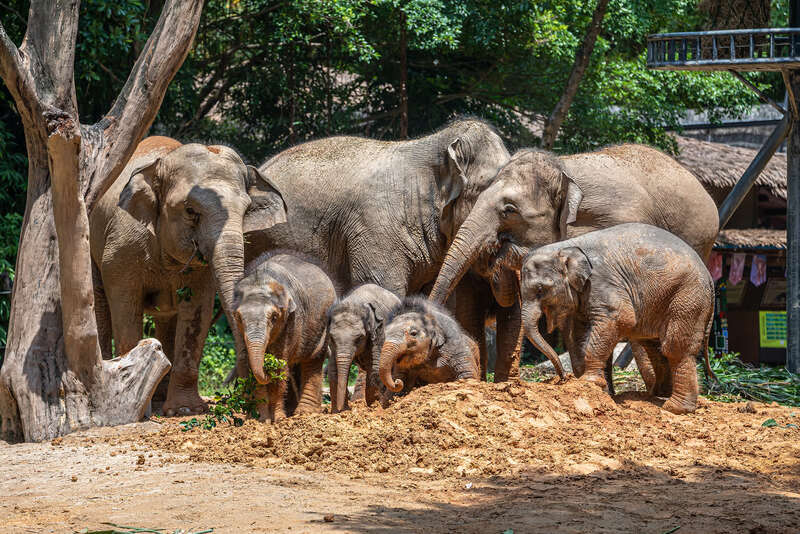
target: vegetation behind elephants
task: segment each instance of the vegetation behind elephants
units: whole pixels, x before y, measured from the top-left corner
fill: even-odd
[[[510,149],[538,144],[541,119],[553,110],[569,73],[576,48],[592,18],[593,3],[575,0],[479,2],[333,0],[329,1],[211,0],[206,4],[193,49],[169,89],[151,133],[171,135],[183,141],[220,142],[232,145],[252,163],[259,164],[269,155],[304,140],[343,133],[390,139],[419,135],[437,128],[455,114],[476,114],[496,123]],[[674,152],[674,141],[666,135],[665,126],[675,126],[685,110],[714,108],[713,117],[725,112],[744,112],[755,100],[751,93],[728,74],[648,72],[644,64],[644,38],[648,33],[695,29],[704,23],[694,0],[644,1],[612,0],[585,75],[554,148],[558,151],[572,152],[624,141],[646,142]],[[160,13],[162,2],[83,0],[76,56],[77,101],[85,120],[97,120],[119,90]],[[25,144],[21,124],[4,86],[0,91],[0,277],[12,275],[25,197]],[[11,0],[0,5],[0,19],[13,42],[19,43],[24,32],[28,0]],[[774,98],[782,98],[780,79],[759,73],[754,80]],[[0,293],[0,348],[5,342],[7,296]],[[785,2],[775,2],[772,26],[784,26],[787,15]]]

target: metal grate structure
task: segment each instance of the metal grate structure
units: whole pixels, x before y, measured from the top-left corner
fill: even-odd
[[[647,48],[647,64],[650,68],[662,70],[734,70],[738,71],[777,70],[800,68],[800,28],[778,28],[776,29],[751,29],[659,34],[648,37]]]
[[[728,71],[758,95],[760,99],[780,111],[783,117],[719,209],[719,229],[723,229],[779,146],[788,138],[787,157],[787,286],[787,370],[800,374],[800,126],[800,115],[797,97],[800,92],[800,0],[790,0],[790,28],[720,30],[712,31],[661,34],[649,36],[647,43],[647,64],[649,68],[661,70],[706,71]],[[786,104],[780,105],[761,92],[741,73],[749,71],[781,71],[786,88]]]

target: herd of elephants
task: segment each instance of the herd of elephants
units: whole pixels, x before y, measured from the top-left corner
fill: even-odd
[[[571,357],[574,374],[608,388],[611,353],[619,340],[628,340],[649,393],[668,398],[662,408],[678,414],[694,411],[699,393],[695,357],[706,350],[713,314],[714,286],[705,264],[718,231],[717,206],[692,173],[673,158],[648,146],[628,144],[565,157],[529,148],[510,154],[494,127],[479,118],[459,118],[424,138],[391,142],[341,135],[290,147],[255,169],[227,146],[184,144],[166,137],[147,137],[90,216],[90,234],[98,327],[105,357],[126,353],[142,339],[142,315],[152,315],[156,335],[171,363],[162,410],[165,415],[199,413],[207,408],[198,391],[198,369],[217,294],[233,332],[237,355],[236,374],[256,378],[261,420],[274,421],[291,414],[321,412],[323,364],[327,357],[332,412],[347,408],[349,369],[357,363],[367,403],[383,401],[418,384],[487,377],[486,323],[497,321],[496,381],[506,380],[517,370],[523,334],[564,373],[555,352],[538,328],[543,316],[549,332],[559,329]],[[282,380],[264,369],[267,352],[287,361]]]

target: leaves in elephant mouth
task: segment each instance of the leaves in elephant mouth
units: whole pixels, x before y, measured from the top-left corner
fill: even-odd
[[[266,376],[275,381],[286,380],[286,371],[287,361],[279,358],[270,353],[267,353],[264,358],[263,368]]]
[[[193,295],[192,288],[184,286],[176,290],[176,293],[178,297],[179,303],[184,301],[189,302]]]

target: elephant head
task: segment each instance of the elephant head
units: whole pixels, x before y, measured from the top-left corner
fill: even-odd
[[[364,304],[345,304],[335,305],[330,309],[328,324],[328,346],[330,350],[331,360],[328,365],[332,390],[336,392],[332,405],[332,413],[341,412],[344,408],[347,395],[347,386],[350,368],[354,359],[359,355],[368,350],[377,343],[376,335],[379,325],[374,306],[369,303]]]
[[[503,304],[509,300],[508,291],[498,291],[498,286],[508,288],[515,277],[509,270],[518,270],[525,252],[529,249],[551,243],[565,237],[567,225],[575,221],[583,194],[579,186],[565,173],[559,160],[553,154],[536,150],[525,150],[517,152],[498,173],[490,186],[480,193],[473,207],[459,229],[449,248],[430,297],[437,302],[444,302],[467,270],[473,266],[485,277],[490,277],[497,301]],[[505,279],[505,285],[497,283]]]
[[[386,388],[393,392],[399,392],[404,388],[403,380],[393,378],[393,369],[406,370],[422,365],[429,359],[434,349],[443,343],[442,334],[436,326],[432,317],[423,313],[414,311],[395,316],[385,328],[384,342],[381,351],[379,363],[379,375]]]
[[[237,305],[234,315],[235,324],[245,343],[250,368],[258,383],[266,384],[270,381],[264,370],[264,361],[266,349],[270,342],[278,338],[296,310],[296,302],[284,286],[256,268],[252,271],[246,272],[245,276],[236,286],[235,296]]]
[[[243,228],[250,219],[257,217],[271,226],[286,221],[286,208],[281,194],[274,185],[262,177],[254,167],[246,166],[236,152],[228,147],[187,144],[146,162],[133,171],[120,196],[119,206],[148,227],[154,234],[159,247],[160,262],[165,270],[184,273],[191,269],[200,269],[210,264],[223,307],[230,320],[233,307],[234,285],[243,277],[244,261]]]
[[[555,350],[544,340],[539,331],[539,320],[543,312],[546,316],[548,332],[552,332],[557,327],[563,327],[568,317],[577,312],[580,301],[592,271],[591,261],[579,247],[568,247],[558,250],[545,251],[541,250],[534,251],[526,258],[522,267],[521,278],[522,318],[524,330],[530,342],[550,359],[559,375],[563,379],[564,373]],[[584,373],[585,363],[580,355],[570,353],[574,374],[579,377]]]

